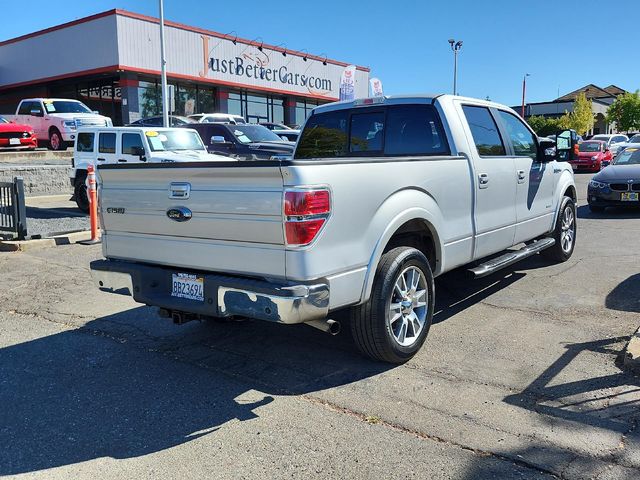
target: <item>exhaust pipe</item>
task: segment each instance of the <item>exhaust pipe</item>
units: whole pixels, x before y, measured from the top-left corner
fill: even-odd
[[[312,320],[304,323],[310,326],[318,329],[332,335],[337,335],[341,330],[341,326],[340,322],[334,320],[328,319],[322,320]]]

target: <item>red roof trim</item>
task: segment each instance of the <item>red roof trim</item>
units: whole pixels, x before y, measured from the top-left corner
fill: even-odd
[[[337,97],[332,97],[320,95],[308,94],[286,90],[281,90],[239,83],[230,82],[208,78],[203,78],[196,76],[177,74],[168,71],[166,75],[170,78],[194,81],[200,83],[206,83],[214,85],[219,85],[278,94],[310,98],[327,101],[336,101]],[[125,71],[160,76],[161,71],[118,65],[111,65],[113,66],[104,67],[49,77],[8,85],[0,87],[0,91],[20,87],[80,76],[104,73],[115,73],[119,71]]]
[[[306,57],[311,60],[322,61],[340,66],[347,66],[351,64],[327,58],[318,56],[295,50],[286,49],[281,47],[249,40],[213,31],[165,20],[165,25],[168,26],[223,39],[229,40],[234,39],[238,42],[256,47],[261,45],[265,48],[275,51],[282,52],[286,51],[289,54],[301,57]],[[107,11],[62,24],[4,41],[0,43],[0,47],[6,45],[74,26],[112,15],[118,15],[131,18],[158,24],[160,19],[120,9],[112,9]],[[357,66],[358,71],[370,72],[369,67]]]

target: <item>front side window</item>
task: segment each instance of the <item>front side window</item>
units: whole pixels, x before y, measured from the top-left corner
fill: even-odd
[[[434,108],[429,105],[398,105],[388,107],[385,145],[384,150],[386,155],[429,155],[448,154],[449,152],[444,133]]]
[[[94,133],[88,133],[79,133],[77,139],[76,151],[80,152],[94,152]]]
[[[32,109],[40,109],[38,103],[36,102],[26,101],[21,103],[18,113],[20,115],[30,115]]]
[[[295,159],[326,158],[344,157],[347,153],[348,127],[348,110],[338,110],[335,111],[312,115],[308,120],[302,134],[295,152]]]
[[[116,133],[99,133],[99,153],[115,154],[116,140]]]
[[[533,160],[537,160],[537,143],[533,134],[520,119],[511,113],[500,110],[499,115],[503,121],[512,144],[515,156],[525,156],[529,157]]]
[[[384,112],[373,112],[369,113],[364,113],[352,114],[351,120],[350,152],[381,152],[383,145],[384,122],[385,118]]]
[[[506,156],[506,151],[496,124],[488,108],[472,106],[463,106],[462,108],[470,128],[474,142],[480,156]]]
[[[136,155],[139,153],[135,150],[144,149],[141,136],[136,133],[122,133],[122,154],[132,155]]]

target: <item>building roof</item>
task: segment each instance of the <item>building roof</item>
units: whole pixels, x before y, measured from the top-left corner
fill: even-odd
[[[580,93],[584,93],[587,99],[594,99],[611,97],[615,97],[628,92],[614,85],[611,85],[605,88],[602,88],[594,84],[589,84],[562,96],[556,99],[555,102],[560,102],[575,101],[577,97]]]

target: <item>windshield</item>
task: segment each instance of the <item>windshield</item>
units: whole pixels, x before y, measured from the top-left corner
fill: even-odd
[[[596,136],[592,137],[592,140],[598,140],[607,142],[610,138],[609,136],[603,135],[594,135]]]
[[[48,100],[44,100],[44,105],[47,113],[93,113],[90,109],[80,102],[75,101],[53,100],[55,101]]]
[[[234,126],[230,126],[230,129],[239,141],[244,144],[256,142],[282,142],[283,140],[277,135],[263,126],[259,125],[236,125]]]
[[[636,165],[640,164],[640,149],[636,148],[627,148],[621,153],[616,157],[613,163],[616,165]]]
[[[0,116],[0,124],[5,123],[9,123],[4,117]]]
[[[206,151],[198,132],[180,129],[181,130],[150,131],[145,132],[152,151],[183,151],[187,150]]]
[[[587,141],[582,143],[579,146],[579,151],[582,152],[600,152],[601,150],[601,143],[597,142],[591,142]]]

